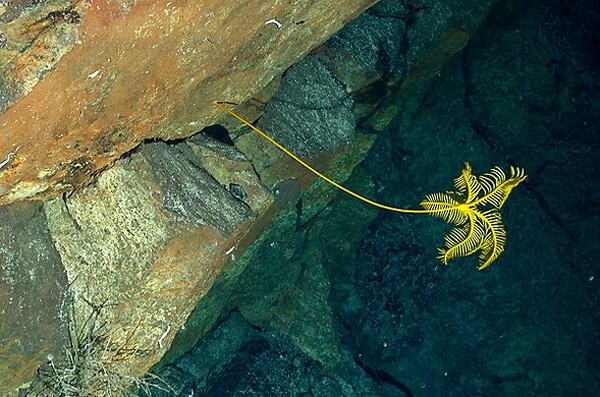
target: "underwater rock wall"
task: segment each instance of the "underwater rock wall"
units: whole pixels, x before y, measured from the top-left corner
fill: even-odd
[[[110,367],[116,363],[115,376],[138,376],[161,357],[199,298],[207,292],[235,249],[243,250],[242,236],[250,240],[268,223],[272,214],[267,210],[275,201],[272,190],[258,180],[255,170],[244,154],[225,143],[199,138],[181,141],[217,120],[217,109],[210,103],[214,99],[243,102],[282,74],[284,70],[374,2],[370,1],[266,3],[262,2],[118,1],[71,2],[10,1],[0,4],[0,53],[3,67],[0,84],[2,106],[0,144],[0,201],[5,205],[2,210],[1,285],[7,299],[1,300],[0,321],[2,332],[0,394],[27,381],[43,363],[34,387],[48,387],[43,381],[66,381],[52,374],[52,367],[72,368],[62,350],[72,342],[74,320],[95,332],[84,338],[111,343],[93,359]],[[286,160],[277,162],[273,179],[290,179]],[[293,181],[286,189],[287,203],[300,192]],[[33,323],[39,330],[21,333]],[[317,163],[327,164],[331,156],[327,155]],[[18,203],[33,198],[48,201]],[[44,283],[37,281],[43,267]],[[88,320],[100,328],[88,327]]]

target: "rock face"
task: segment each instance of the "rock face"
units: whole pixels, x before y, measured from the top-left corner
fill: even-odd
[[[374,1],[349,1],[340,8],[327,2],[297,2],[265,6],[263,2],[197,2],[103,1],[88,3],[18,1],[0,10],[0,48],[5,66],[0,82],[4,113],[0,117],[0,204],[40,197],[48,202],[9,203],[0,214],[2,229],[2,300],[1,361],[11,365],[0,367],[0,393],[25,383],[48,357],[58,357],[73,335],[73,319],[84,323],[100,314],[108,326],[92,336],[107,343],[96,360],[125,367],[123,374],[141,375],[163,355],[197,301],[205,295],[224,268],[269,222],[275,211],[292,204],[312,177],[290,178],[290,159],[280,159],[280,154],[271,155],[263,183],[246,156],[228,143],[202,137],[180,141],[214,121],[217,111],[209,102],[216,98],[241,102],[255,93]],[[240,147],[257,154],[263,147],[250,139],[240,139]],[[15,339],[15,333],[34,322],[39,325],[43,339],[28,331]],[[143,140],[148,139],[177,139],[175,144],[153,142],[132,150]],[[318,159],[317,164],[326,165],[332,154]],[[57,367],[65,364],[56,359],[47,363]],[[36,296],[52,296],[40,303]],[[274,196],[271,183],[279,183]],[[43,268],[44,282],[38,280]],[[339,150],[339,142],[329,148]],[[56,197],[67,190],[72,194]]]
[[[47,222],[41,203],[17,203],[0,208],[0,394],[18,385],[31,376],[47,354],[60,354],[63,345],[68,343],[64,333],[67,317],[68,287],[67,278],[58,252],[55,248],[47,226]]]
[[[103,308],[102,318],[112,325],[111,339],[114,344],[137,352],[130,358],[140,366],[137,371],[144,372],[143,368],[161,356],[173,335],[160,336],[168,330],[178,330],[199,299],[208,291],[228,258],[224,253],[237,243],[238,237],[248,230],[253,213],[247,204],[236,198],[206,172],[191,148],[185,143],[169,146],[162,142],[142,146],[134,155],[102,174],[96,183],[67,200],[55,199],[45,205],[49,228],[68,274],[77,309],[83,313],[87,305]]]
[[[90,2],[16,2],[4,10],[2,25],[7,69],[14,69],[14,74],[4,72],[5,108],[12,103],[0,118],[0,157],[8,160],[0,174],[0,204],[35,197],[47,198],[83,185],[94,175],[147,138],[171,139],[187,137],[213,122],[218,111],[209,103],[214,99],[242,102],[260,90],[288,67],[370,5],[375,0],[352,0],[339,3],[324,1],[269,3],[257,0],[251,1],[106,1]]]

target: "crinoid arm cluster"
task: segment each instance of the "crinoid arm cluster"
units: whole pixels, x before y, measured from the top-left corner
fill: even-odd
[[[506,233],[499,210],[503,206],[511,192],[515,187],[526,179],[525,171],[518,167],[511,167],[509,178],[500,167],[494,167],[487,173],[478,178],[472,174],[472,169],[469,163],[465,163],[465,167],[459,177],[455,179],[454,184],[456,191],[428,194],[420,205],[429,213],[457,226],[445,236],[445,247],[439,250],[439,257],[444,264],[457,257],[467,256],[479,252],[479,270],[486,268],[504,252],[506,240]]]

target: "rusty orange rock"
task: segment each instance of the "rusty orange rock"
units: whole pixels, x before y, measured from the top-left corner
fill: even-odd
[[[217,110],[209,103],[215,99],[242,102],[265,86],[292,64],[376,1],[372,0],[349,0],[342,3],[332,3],[327,1],[268,3],[257,0],[245,1],[185,0],[96,1],[75,4],[79,17],[66,20],[69,24],[78,24],[77,41],[27,94],[0,116],[0,163],[8,159],[0,171],[0,204],[31,198],[48,198],[84,185],[95,175],[144,139],[155,138],[167,140],[186,137],[217,120]],[[28,69],[28,59],[40,58],[23,56],[17,75]],[[27,50],[43,53],[44,47],[32,45]],[[52,29],[54,25],[50,24],[42,29]],[[266,23],[273,18],[279,23]]]

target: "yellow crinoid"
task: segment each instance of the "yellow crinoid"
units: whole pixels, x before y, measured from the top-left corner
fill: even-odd
[[[499,211],[513,189],[527,177],[524,170],[518,167],[511,167],[511,173],[509,178],[500,167],[494,167],[487,173],[479,177],[473,176],[470,164],[465,162],[465,167],[459,177],[454,180],[456,191],[450,192],[429,194],[421,203],[426,212],[456,225],[445,238],[445,248],[439,249],[439,257],[444,264],[456,257],[467,256],[479,251],[479,270],[486,268],[504,251],[506,239],[506,233]]]
[[[524,169],[511,166],[508,178],[501,168],[495,166],[487,173],[479,177],[473,176],[471,166],[467,162],[459,177],[454,180],[455,191],[428,194],[421,203],[422,209],[405,209],[382,204],[367,198],[341,185],[320,172],[291,152],[264,132],[218,101],[212,101],[215,106],[237,119],[267,140],[304,167],[331,185],[360,200],[376,207],[391,211],[410,214],[431,214],[457,226],[445,236],[445,247],[439,250],[439,258],[446,265],[452,258],[467,256],[479,252],[479,270],[486,268],[504,252],[506,240],[506,233],[499,211],[514,188],[527,178]]]

